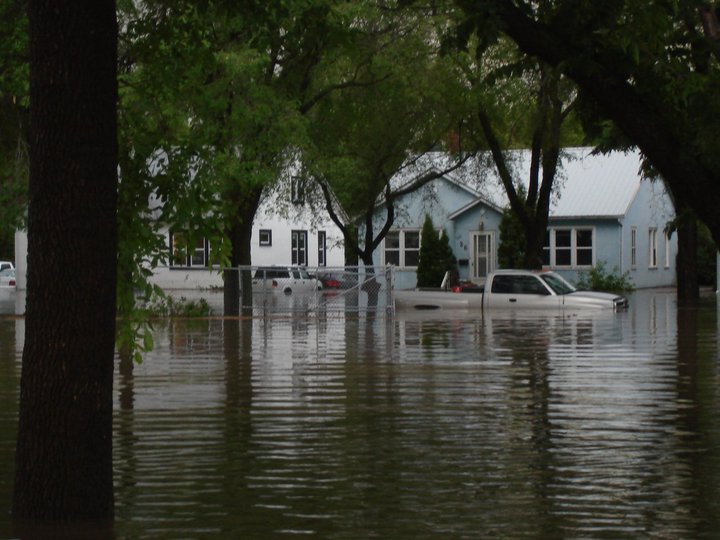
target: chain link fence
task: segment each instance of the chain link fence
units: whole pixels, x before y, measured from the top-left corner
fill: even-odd
[[[393,296],[394,270],[393,266],[379,267],[353,266],[333,267],[279,266],[246,266],[229,269],[225,272],[236,272],[240,286],[240,310],[243,315],[270,316],[296,313],[330,315],[334,313],[384,313],[393,311]],[[188,301],[204,300],[208,303],[213,315],[224,315],[224,291],[218,276],[218,271],[202,270],[214,279],[214,285],[202,286],[204,276],[198,274],[196,269],[193,283],[201,284],[192,288],[165,288],[167,294],[177,299]]]

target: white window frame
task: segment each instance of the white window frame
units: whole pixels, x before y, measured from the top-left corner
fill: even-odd
[[[549,245],[543,245],[543,251],[549,251],[548,261],[551,268],[572,269],[587,269],[595,266],[596,260],[597,238],[595,227],[579,226],[573,227],[552,227],[548,228],[548,235]],[[578,245],[578,232],[583,232],[588,230],[591,234],[591,244],[590,248],[591,254],[591,264],[578,264],[578,251],[588,250],[587,247]],[[570,265],[557,265],[557,249],[570,250]],[[556,244],[556,232],[570,232],[570,245],[558,247]]]
[[[657,227],[652,227],[648,229],[648,268],[658,268],[658,255],[657,232]]]
[[[204,237],[196,239],[195,247],[183,253],[177,254],[175,238],[186,236],[186,233],[180,231],[169,233],[169,247],[170,251],[169,266],[175,268],[204,268],[208,267],[209,249],[209,243]],[[178,255],[185,261],[177,262]]]
[[[327,266],[327,236],[325,231],[318,231],[318,256],[317,265],[323,267]]]
[[[291,230],[291,265],[307,266],[308,262],[308,234],[307,230]],[[301,238],[303,242],[300,242]]]
[[[665,250],[664,259],[664,266],[667,270],[671,265],[671,253],[670,246],[671,246],[669,233],[666,230],[664,233],[664,246]]]
[[[264,247],[272,247],[272,229],[259,229],[259,246]]]
[[[637,226],[632,226],[630,234],[630,265],[634,270],[637,266]]]
[[[421,234],[421,230],[416,228],[410,228],[408,229],[394,229],[388,232],[388,235],[393,234],[398,234],[398,248],[388,248],[386,243],[387,237],[383,240],[382,258],[383,264],[388,264],[386,255],[388,251],[398,252],[398,268],[406,268],[417,269],[417,264],[411,265],[407,265],[406,257],[408,253],[413,252],[417,254],[416,258],[419,262],[419,257],[420,247],[422,243]],[[414,247],[410,248],[407,247],[406,237],[411,235],[413,236],[417,235],[418,243],[417,248]]]

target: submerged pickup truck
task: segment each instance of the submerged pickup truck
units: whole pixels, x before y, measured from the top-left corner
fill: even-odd
[[[488,309],[549,310],[613,309],[617,311],[627,309],[629,301],[625,297],[609,293],[589,291],[579,291],[559,275],[551,271],[501,270],[488,275],[484,286],[468,291],[454,292],[442,290],[394,290],[395,309]]]

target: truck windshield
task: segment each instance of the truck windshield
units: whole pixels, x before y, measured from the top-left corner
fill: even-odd
[[[540,277],[556,294],[561,295],[570,293],[577,290],[560,276],[556,274],[549,273],[547,274],[541,274]]]

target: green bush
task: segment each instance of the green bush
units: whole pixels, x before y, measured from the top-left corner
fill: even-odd
[[[584,290],[617,292],[628,292],[634,290],[634,285],[628,271],[620,275],[617,267],[614,268],[612,272],[608,272],[605,268],[605,263],[602,261],[597,263],[595,267],[588,271],[580,274],[578,281],[576,285],[578,289]]]
[[[184,297],[176,299],[170,296],[165,296],[157,300],[146,308],[151,316],[162,317],[208,317],[211,313],[211,309],[207,301],[202,298],[198,300],[189,300]]]
[[[450,246],[447,234],[439,236],[430,217],[427,215],[421,232],[421,242],[417,272],[417,287],[440,287],[446,271],[451,271],[452,281],[457,279],[457,262]]]

